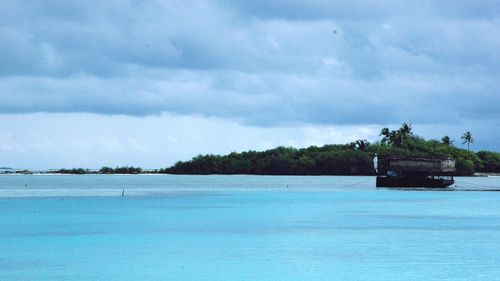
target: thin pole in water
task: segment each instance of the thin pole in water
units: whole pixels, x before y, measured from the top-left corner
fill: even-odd
[[[124,197],[124,189],[122,189],[122,197]]]

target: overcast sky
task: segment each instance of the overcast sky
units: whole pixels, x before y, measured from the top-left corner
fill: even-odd
[[[223,153],[253,149],[261,150],[280,145],[299,147],[332,143],[344,143],[361,138],[376,142],[381,127],[395,128],[404,122],[412,123],[416,134],[426,138],[439,138],[447,134],[461,147],[461,133],[470,130],[476,141],[472,149],[500,150],[500,22],[500,2],[496,1],[245,1],[49,1],[20,1],[0,0],[0,166],[32,168],[89,167],[132,165],[149,168],[164,167],[202,153]]]

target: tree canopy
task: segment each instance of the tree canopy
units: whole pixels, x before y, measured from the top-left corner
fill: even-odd
[[[469,150],[469,146],[474,140],[469,130],[461,137],[464,142],[468,144],[467,150],[455,147],[450,137],[445,135],[441,140],[427,140],[414,134],[410,124],[403,123],[399,129],[395,130],[384,128],[380,131],[381,140],[373,144],[362,138],[346,144],[330,144],[322,146],[312,146],[305,148],[279,147],[263,151],[248,151],[239,153],[233,152],[223,156],[210,154],[197,156],[187,161],[179,161],[170,167],[152,171],[144,171],[138,167],[103,167],[98,171],[91,171],[83,168],[63,169],[52,172],[71,174],[86,174],[90,173],[109,174],[169,173],[174,174],[250,174],[273,175],[374,175],[373,156],[376,154],[382,157],[391,156],[436,157],[449,157],[456,160],[456,175],[471,175],[477,172],[500,173],[500,153],[488,151],[480,151],[476,153]]]
[[[489,152],[480,152],[476,153],[453,146],[453,142],[447,135],[440,140],[426,140],[413,134],[411,125],[404,122],[398,130],[383,128],[380,134],[381,138],[380,142],[370,143],[366,140],[357,140],[348,144],[326,145],[320,147],[314,146],[299,149],[288,147],[279,147],[261,152],[249,151],[238,153],[234,152],[224,156],[216,155],[199,155],[188,161],[179,161],[172,166],[158,171],[162,173],[187,174],[256,174],[279,175],[370,175],[375,174],[372,161],[374,153],[383,156],[446,157],[450,157],[456,160],[457,175],[471,175],[477,171],[500,172],[500,154]]]

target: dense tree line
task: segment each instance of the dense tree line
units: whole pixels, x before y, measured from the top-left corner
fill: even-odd
[[[499,173],[500,171],[500,153],[488,151],[478,151],[477,155],[481,161],[481,165],[478,171],[482,172],[495,173]]]
[[[106,167],[102,167],[99,171],[99,173],[104,174],[139,174],[143,172],[142,168],[138,167],[128,167],[130,166],[118,167],[114,168],[108,167],[104,166]]]
[[[79,168],[65,169],[63,169],[65,168],[54,171],[50,171],[49,173],[66,174],[86,174],[90,172],[88,169]]]
[[[445,136],[440,140],[426,140],[413,134],[411,125],[404,123],[398,130],[383,128],[380,133],[381,138],[380,142],[370,143],[365,140],[357,140],[347,144],[325,145],[320,147],[314,146],[298,149],[290,147],[279,147],[261,152],[249,151],[238,153],[234,152],[223,156],[210,154],[197,156],[188,161],[179,161],[171,167],[147,172],[138,167],[103,167],[97,171],[80,168],[56,170],[52,173],[75,174],[130,174],[153,173],[190,174],[251,174],[274,175],[372,175],[376,173],[373,167],[373,157],[376,153],[379,157],[394,156],[433,157],[450,157],[456,160],[456,175],[471,175],[477,172],[500,173],[500,153],[488,151],[480,151],[476,153],[469,150],[470,146],[474,141],[471,132],[467,131],[461,138],[463,144],[467,144],[467,150],[455,147],[454,142],[449,136]]]
[[[139,167],[133,167],[126,166],[122,167],[118,167],[114,168],[108,167],[103,167],[97,171],[95,170],[91,170],[82,168],[62,169],[51,171],[48,173],[67,174],[139,174],[143,173],[143,170]]]
[[[382,157],[389,156],[438,157],[450,157],[456,160],[457,175],[471,175],[477,172],[500,172],[500,153],[485,151],[475,152],[455,147],[452,141],[448,136],[444,136],[441,141],[435,140],[426,140],[413,134],[411,125],[405,123],[397,130],[390,130],[386,128],[381,130],[381,141],[371,144],[365,140],[358,140],[349,144],[339,145],[312,146],[307,148],[297,149],[289,147],[279,147],[261,152],[253,151],[238,153],[234,152],[225,156],[215,155],[199,155],[188,161],[180,161],[168,168],[157,170],[161,173],[186,174],[255,174],[278,175],[370,175],[375,174],[372,161],[373,155],[377,154]],[[467,131],[467,145],[471,143],[471,134]]]
[[[349,148],[349,145],[327,145],[322,147],[311,146],[310,148],[298,149],[287,147],[280,147],[262,152],[250,151],[239,153],[232,153],[226,156],[212,155],[198,156],[189,161],[181,162],[177,162],[174,166],[158,171],[164,173],[199,174],[258,174],[281,175],[335,175],[339,174],[352,175],[357,174],[368,175],[373,173],[372,161],[370,155],[361,151]]]

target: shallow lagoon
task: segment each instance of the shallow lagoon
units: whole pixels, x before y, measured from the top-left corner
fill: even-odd
[[[500,274],[500,193],[455,191],[451,192],[422,191],[378,190],[373,187],[374,179],[367,177],[262,177],[240,176],[0,176],[0,231],[0,280],[496,280]],[[469,178],[456,181],[490,187],[500,184],[499,178]],[[122,189],[126,189],[126,197],[120,197]]]

